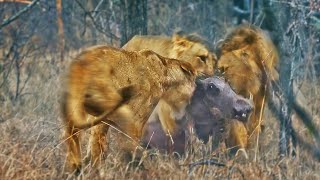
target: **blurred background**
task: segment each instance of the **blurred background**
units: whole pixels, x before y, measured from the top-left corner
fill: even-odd
[[[63,127],[59,114],[60,93],[65,69],[74,56],[84,48],[99,44],[108,44],[120,47],[136,34],[147,35],[162,35],[171,36],[176,30],[182,30],[188,33],[196,33],[200,35],[214,48],[217,42],[225,37],[226,33],[238,25],[245,23],[253,24],[267,31],[279,50],[280,58],[279,70],[282,95],[290,97],[294,96],[311,117],[314,129],[307,127],[292,113],[286,115],[294,120],[293,125],[297,130],[297,134],[302,136],[307,143],[316,144],[315,136],[320,135],[315,130],[320,124],[320,77],[320,0],[180,0],[176,1],[164,0],[0,0],[0,175],[0,179],[22,178],[59,177],[64,161],[64,146],[61,140],[61,134]],[[278,167],[277,163],[271,160],[278,155],[279,123],[271,113],[267,113],[265,119],[271,119],[266,130],[267,136],[266,144],[270,145],[261,155],[263,162],[258,167],[270,174],[269,169],[262,164],[268,162],[271,167]],[[302,156],[300,161],[293,163],[289,160],[286,166],[294,171],[285,171],[284,177],[304,177],[319,178],[319,164],[308,156]],[[278,175],[279,168],[274,177],[282,178],[282,174]],[[165,169],[171,173],[178,173]]]
[[[320,2],[316,0],[291,0],[287,1],[265,0],[183,0],[176,1],[160,0],[155,1],[149,0],[76,0],[72,1],[52,0],[29,0],[0,0],[0,17],[1,21],[0,30],[0,71],[1,75],[0,88],[12,83],[18,86],[14,92],[10,92],[11,99],[17,99],[19,95],[23,93],[23,85],[27,79],[19,77],[20,69],[26,65],[25,61],[26,57],[31,58],[35,61],[49,61],[54,64],[67,59],[68,52],[77,51],[81,48],[99,44],[111,44],[115,46],[121,46],[136,34],[161,35],[170,35],[178,29],[182,30],[188,33],[197,33],[202,36],[214,47],[217,41],[223,38],[227,31],[238,24],[247,23],[256,25],[269,32],[272,38],[279,49],[281,56],[281,67],[285,69],[280,72],[283,78],[288,80],[290,75],[290,68],[294,71],[291,78],[307,78],[316,83],[315,77],[320,73],[319,41],[320,21]],[[7,82],[10,71],[16,71],[16,82]]]

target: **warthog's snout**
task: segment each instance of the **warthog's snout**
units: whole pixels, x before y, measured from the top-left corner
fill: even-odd
[[[247,121],[248,117],[252,111],[253,110],[253,106],[251,102],[249,100],[242,98],[236,100],[234,105],[233,108],[233,116],[234,118],[244,122]]]

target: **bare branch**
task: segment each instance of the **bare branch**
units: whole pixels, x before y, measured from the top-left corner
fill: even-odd
[[[272,111],[278,118],[281,121],[285,118],[283,113],[281,111],[281,104],[285,104],[284,102],[288,101],[289,98],[291,98],[291,104],[292,108],[300,118],[299,118],[305,126],[306,126],[313,136],[318,144],[320,144],[320,137],[319,132],[317,128],[312,119],[313,119],[311,115],[302,107],[298,104],[296,100],[293,96],[289,97],[288,97],[284,95],[276,97],[271,95],[271,88],[269,88],[269,93],[271,96],[271,98],[269,98],[268,105],[269,107]],[[316,146],[309,144],[302,139],[295,131],[293,127],[291,127],[291,132],[290,132],[293,141],[299,143],[299,145],[308,150],[312,152],[314,157],[315,157],[320,160],[320,151]]]
[[[109,37],[114,39],[119,40],[119,37],[118,37],[111,33],[107,31],[106,31],[98,25],[96,21],[91,12],[88,12],[84,6],[77,0],[74,1],[79,5],[79,6],[85,13],[85,15],[87,15],[93,23],[94,27],[100,32]]]
[[[6,26],[8,25],[17,19],[23,14],[29,10],[39,1],[41,0],[35,0],[30,4],[28,5],[17,13],[11,17],[7,19],[6,18],[0,26],[0,30],[1,29]]]
[[[317,129],[315,124],[314,124],[312,116],[302,107],[294,100],[292,104],[293,108],[302,121],[314,137],[319,145],[320,145],[320,133],[318,129]]]
[[[206,159],[208,160],[203,159],[189,164],[189,174],[192,173],[192,172],[194,168],[194,167],[198,166],[207,165],[214,165],[219,167],[223,167],[227,166],[226,164],[218,161],[217,159],[213,158],[211,159]]]
[[[0,4],[1,2],[5,2],[18,3],[29,4],[33,3],[31,1],[23,0],[0,0]]]
[[[60,51],[60,61],[63,61],[64,59],[64,48],[65,44],[64,35],[63,25],[62,12],[62,0],[56,0],[57,15],[57,19],[58,31],[59,42],[58,46]]]
[[[319,161],[320,161],[320,149],[314,146],[313,145],[306,142],[302,139],[303,138],[299,136],[293,128],[292,131],[292,135],[294,135],[297,142],[300,146],[301,147],[311,153],[313,156],[314,157]]]
[[[95,18],[99,9],[102,4],[103,4],[104,0],[100,0],[100,1],[94,10],[92,14],[93,15],[91,16]]]

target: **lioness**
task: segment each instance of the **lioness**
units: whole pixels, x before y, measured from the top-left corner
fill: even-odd
[[[77,56],[71,64],[66,79],[66,85],[62,103],[64,122],[66,126],[67,157],[68,167],[72,170],[80,170],[81,166],[81,155],[79,143],[79,134],[82,129],[91,127],[96,125],[96,135],[93,136],[92,150],[91,154],[92,158],[92,162],[96,162],[106,147],[106,135],[109,125],[115,126],[132,138],[133,142],[127,143],[122,143],[126,151],[133,151],[139,141],[143,127],[155,106],[161,98],[171,105],[172,101],[177,105],[186,104],[191,97],[195,87],[195,80],[196,72],[188,62],[165,58],[151,51],[147,50],[136,52],[129,52],[124,50],[106,46],[96,46],[83,51]]]
[[[199,76],[204,75],[209,76],[213,75],[214,71],[215,62],[216,56],[208,50],[207,46],[202,43],[204,41],[198,36],[193,34],[189,35],[184,35],[182,32],[174,34],[172,38],[160,36],[135,36],[128,42],[123,46],[124,49],[132,51],[140,50],[145,49],[149,49],[165,57],[176,59],[189,62],[195,70]],[[181,119],[185,114],[184,110],[187,104],[179,102],[167,102],[163,99],[161,99],[152,114],[152,116],[159,116],[159,118],[163,128],[169,136],[174,131],[175,127],[175,119]]]
[[[276,49],[273,43],[267,34],[259,28],[251,25],[243,25],[236,28],[230,33],[226,37],[218,47],[219,52],[218,67],[223,72],[225,77],[235,91],[245,97],[253,96],[254,106],[254,111],[246,125],[249,137],[255,137],[260,130],[261,121],[260,120],[263,114],[266,97],[266,87],[269,80],[278,80],[278,73],[276,69],[279,57]],[[239,136],[235,132],[232,136]],[[237,141],[231,140],[228,142],[235,142]],[[243,131],[242,127],[238,128]],[[237,125],[233,128],[237,129]],[[238,147],[238,144],[233,145]]]
[[[176,32],[172,37],[172,38],[164,36],[143,36],[137,35],[127,42],[122,48],[126,50],[133,51],[138,51],[144,49],[148,49],[153,51],[164,57],[186,61],[190,63],[197,72],[199,74],[210,76],[214,74],[214,68],[216,60],[216,55],[210,52],[208,46],[204,44],[204,40],[200,37],[194,34],[187,35],[181,32]]]

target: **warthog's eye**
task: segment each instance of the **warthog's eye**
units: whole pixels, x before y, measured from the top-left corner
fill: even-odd
[[[199,59],[204,62],[207,60],[207,56],[198,56]]]
[[[211,95],[216,95],[214,96],[219,95],[220,91],[219,87],[218,87],[213,83],[209,83],[208,86],[208,90]]]

